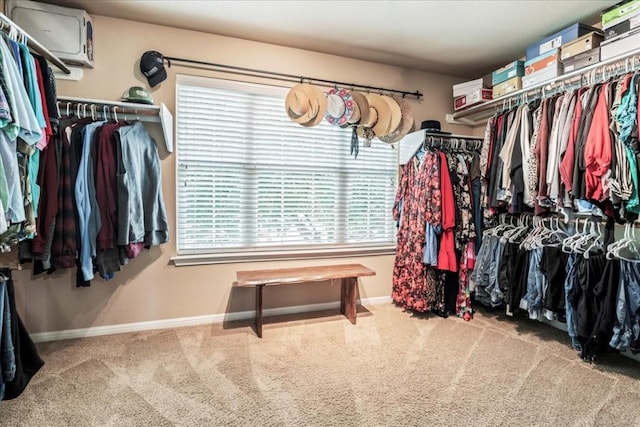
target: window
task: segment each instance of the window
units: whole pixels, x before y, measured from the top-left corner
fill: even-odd
[[[325,122],[315,127],[307,128],[290,121],[285,112],[283,104],[288,88],[179,75],[177,86],[177,238],[178,256],[203,255],[208,262],[259,258],[267,253],[276,258],[304,254],[327,256],[340,253],[361,253],[388,252],[394,246],[395,228],[391,215],[397,180],[397,149],[376,140],[368,147],[361,146],[357,160],[350,155],[351,130],[332,126]]]

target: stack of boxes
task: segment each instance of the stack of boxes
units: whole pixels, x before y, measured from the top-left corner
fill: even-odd
[[[461,83],[453,86],[454,106],[455,111],[485,102],[492,99],[492,92],[488,83],[489,79],[487,77]]]
[[[522,78],[525,72],[523,59],[519,59],[508,64],[493,72],[492,74],[493,98],[497,98],[520,89],[522,88]]]
[[[601,32],[593,31],[577,39],[562,46],[560,50],[564,73],[568,73],[599,62],[600,60],[600,45],[604,38]]]
[[[640,0],[630,0],[632,1],[621,2],[602,12],[601,17],[604,34],[604,40],[601,46],[601,59],[606,60],[640,48]]]
[[[562,75],[563,71],[563,63],[561,59],[561,48],[568,45],[575,40],[594,32],[597,32],[597,29],[580,23],[576,23],[556,33],[541,40],[527,48],[527,59],[525,63],[525,76],[523,79],[523,88],[527,88]]]
[[[601,12],[602,30],[580,23],[576,23],[529,46],[526,51],[526,57],[512,62],[493,72],[491,78],[492,93],[489,89],[485,78],[454,85],[454,107],[455,111],[489,100],[499,98],[521,89],[526,89],[554,79],[564,74],[579,70],[590,65],[640,49],[640,0],[625,0]]]

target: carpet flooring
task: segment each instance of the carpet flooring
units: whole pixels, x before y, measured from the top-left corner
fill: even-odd
[[[359,309],[358,324],[353,326],[335,311],[267,318],[262,340],[256,337],[249,321],[70,340],[38,344],[39,351],[46,363],[21,396],[11,401],[0,402],[0,425],[5,426],[357,426],[640,426],[640,363],[618,355],[608,355],[597,364],[586,364],[576,355],[563,331],[530,321],[507,320],[489,313],[478,313],[470,323],[457,318],[412,315],[390,304]]]

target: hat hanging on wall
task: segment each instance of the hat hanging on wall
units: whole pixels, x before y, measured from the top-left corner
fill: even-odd
[[[333,125],[344,126],[353,117],[355,104],[351,92],[343,88],[332,88],[327,93],[327,98],[326,121]]]
[[[375,110],[377,119],[371,128],[376,137],[385,135],[390,126],[391,118],[391,113],[389,103],[384,100],[382,96],[374,93],[367,93],[367,98],[371,107]]]
[[[354,109],[354,113],[349,121],[348,119],[349,124],[356,125],[366,123],[368,122],[370,113],[370,107],[367,99],[365,95],[360,92],[352,91],[351,93],[353,100],[355,104]]]
[[[168,77],[164,65],[164,56],[160,53],[156,51],[145,51],[140,60],[140,70],[147,79],[150,86],[154,87],[162,82]]]
[[[306,83],[300,83],[291,88],[286,97],[285,102],[285,107],[287,114],[291,120],[304,126],[309,127],[318,125],[324,118],[327,110],[327,100],[322,90],[316,86]]]
[[[399,106],[401,111],[401,119],[396,129],[387,135],[379,138],[382,141],[388,143],[394,143],[399,141],[415,126],[414,115],[410,105],[405,99],[401,98],[393,98]]]
[[[385,132],[384,136],[388,135],[396,130],[400,123],[402,115],[400,107],[394,98],[387,96],[381,96],[389,106],[390,116],[389,125]]]

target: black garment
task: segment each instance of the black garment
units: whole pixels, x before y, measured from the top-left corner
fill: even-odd
[[[55,75],[52,69],[48,65],[47,61],[41,55],[33,54],[34,59],[38,61],[39,63],[43,79],[43,87],[45,95],[49,117],[56,124],[59,118],[57,112],[57,91]]]
[[[606,262],[605,256],[601,254],[596,254],[586,258],[579,256],[576,259],[576,284],[573,302],[576,309],[576,328],[578,339],[584,347],[586,343],[593,331],[599,309],[599,302],[595,296],[594,291],[604,273]]]
[[[37,352],[35,345],[31,339],[16,310],[14,287],[11,277],[11,271],[7,269],[1,269],[0,273],[9,278],[6,282],[9,301],[9,308],[11,312],[11,331],[14,348],[16,366],[16,370],[14,379],[6,384],[4,400],[9,400],[18,397],[26,387],[31,379],[40,369],[44,365],[44,361],[40,357]]]
[[[519,306],[521,300],[526,293],[530,259],[530,252],[519,248],[519,243],[507,243],[504,250],[503,261],[507,263],[506,274],[506,294],[507,296],[506,300],[507,306],[506,310],[508,315],[514,315]]]
[[[592,332],[590,338],[591,347],[590,352],[587,356],[592,357],[598,354],[606,352],[609,347],[609,343],[613,335],[613,328],[616,322],[617,292],[619,287],[620,273],[621,269],[619,260],[607,260],[603,275],[594,288],[593,293],[598,305],[598,311]]]
[[[566,316],[565,301],[565,291],[564,286],[566,278],[566,265],[568,261],[568,254],[563,252],[561,248],[553,247],[544,247],[542,255],[541,271],[546,278],[548,285],[544,296],[543,307],[553,312],[558,316],[561,321]]]
[[[459,287],[459,274],[452,272],[445,272],[444,275],[445,302],[445,310],[447,315],[454,314],[456,313],[456,306]]]
[[[493,208],[498,208],[505,203],[504,202],[497,200],[498,191],[501,186],[503,165],[503,162],[499,155],[505,142],[508,131],[512,125],[515,114],[515,110],[511,110],[503,115],[502,120],[495,120],[502,125],[497,127],[496,140],[493,149],[491,166],[490,185],[488,190],[490,205]]]

